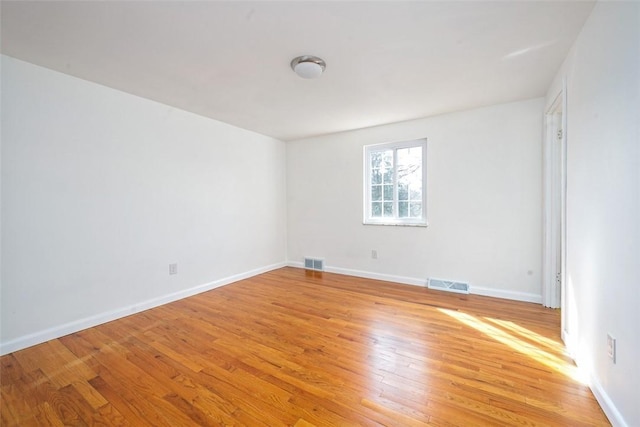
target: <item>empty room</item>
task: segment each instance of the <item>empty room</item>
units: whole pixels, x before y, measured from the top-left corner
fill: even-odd
[[[259,426],[640,426],[640,1],[58,1],[0,1],[1,152],[0,221],[0,425]]]

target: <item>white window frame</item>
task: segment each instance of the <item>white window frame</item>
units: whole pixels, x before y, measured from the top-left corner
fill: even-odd
[[[378,144],[364,146],[363,162],[364,180],[363,190],[364,196],[364,204],[363,209],[364,215],[363,224],[368,225],[420,226],[424,227],[428,226],[427,215],[427,142],[426,138],[412,140]],[[422,147],[422,216],[419,218],[402,218],[398,217],[397,182],[396,169],[397,165],[396,158],[398,149],[409,148],[412,147]],[[394,166],[393,217],[372,217],[371,213],[371,164],[370,157],[371,153],[392,150],[394,153]]]

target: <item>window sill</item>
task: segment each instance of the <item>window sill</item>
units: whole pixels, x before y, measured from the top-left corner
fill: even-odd
[[[415,223],[407,222],[387,222],[379,221],[381,222],[373,221],[363,221],[363,225],[384,226],[388,226],[411,227],[424,227],[424,228],[428,227],[428,222],[413,222]]]

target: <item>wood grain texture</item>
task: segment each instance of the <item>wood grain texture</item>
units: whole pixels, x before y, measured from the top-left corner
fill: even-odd
[[[424,288],[290,268],[284,268],[7,355],[0,359],[0,421],[3,426],[48,425],[183,426],[247,425],[252,426],[328,426],[375,425],[398,426],[597,426],[610,425],[587,386],[579,382],[579,373],[560,343],[559,312],[533,304],[433,291]]]

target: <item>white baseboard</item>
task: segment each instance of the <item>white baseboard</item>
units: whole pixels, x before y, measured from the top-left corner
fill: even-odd
[[[287,266],[287,264],[283,262],[262,267],[183,290],[106,312],[53,327],[17,338],[9,341],[0,343],[0,356],[16,351],[54,339],[92,327],[156,307],[201,293],[270,271]]]
[[[591,370],[589,369],[587,364],[583,364],[576,354],[576,347],[574,339],[574,335],[572,335],[563,329],[561,332],[561,337],[567,352],[576,364],[580,371],[584,372],[584,377],[588,383],[589,387],[608,419],[614,427],[628,427],[628,425],[609,397],[600,383],[596,378]]]
[[[325,271],[338,274],[360,277],[384,281],[388,281],[417,286],[426,287],[426,279],[420,279],[402,276],[398,276],[371,272],[333,267],[326,267]]]
[[[628,425],[609,397],[600,383],[589,369],[584,367],[580,360],[576,356],[576,348],[574,338],[575,337],[563,329],[561,332],[562,339],[568,354],[574,361],[579,369],[587,371],[584,376],[588,381],[589,387],[609,420],[614,427],[628,427]]]
[[[371,272],[335,267],[325,266],[325,271],[327,272],[352,276],[392,282],[411,285],[426,287],[428,283],[426,279],[415,278]],[[473,294],[526,302],[542,303],[542,296],[535,294],[486,288],[471,286],[470,293]],[[287,265],[291,267],[300,268],[304,268],[304,264],[301,262],[288,261]]]
[[[628,427],[628,425],[600,383],[593,374],[589,374],[589,379],[590,387],[595,397],[611,423],[615,427]]]
[[[542,296],[537,294],[528,293],[496,289],[486,288],[482,287],[470,286],[470,293],[474,294],[479,295],[512,300],[535,303],[542,304]]]
[[[378,273],[334,267],[327,266],[325,265],[324,271],[331,273],[377,280],[393,282],[418,286],[426,286],[426,280],[400,276],[390,275]],[[296,268],[304,268],[304,264],[301,262],[295,262],[289,261],[286,265]]]

